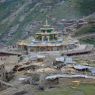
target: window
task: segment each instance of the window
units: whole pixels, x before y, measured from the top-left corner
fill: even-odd
[[[51,29],[48,29],[47,32],[50,33],[54,30]]]
[[[45,33],[45,30],[41,30],[41,32]]]

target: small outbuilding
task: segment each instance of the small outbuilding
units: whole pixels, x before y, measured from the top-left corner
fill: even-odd
[[[81,65],[74,65],[74,69],[81,71],[88,71],[90,67]]]
[[[77,62],[73,61],[74,60],[70,57],[66,56],[62,56],[57,58],[56,59],[54,63],[55,64],[53,65],[62,63],[63,65],[74,64]]]
[[[43,62],[45,58],[45,56],[43,55],[37,55],[37,62]]]

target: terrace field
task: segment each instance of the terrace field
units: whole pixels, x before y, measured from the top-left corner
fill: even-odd
[[[95,85],[83,84],[79,85],[81,86],[71,87],[73,86],[70,87],[66,86],[62,86],[58,88],[54,89],[52,89],[45,91],[41,92],[37,92],[37,95],[95,95]]]

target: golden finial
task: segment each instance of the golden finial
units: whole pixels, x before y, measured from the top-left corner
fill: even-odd
[[[43,26],[49,26],[47,16],[46,17],[45,25]]]
[[[48,25],[48,21],[46,17],[46,25]]]

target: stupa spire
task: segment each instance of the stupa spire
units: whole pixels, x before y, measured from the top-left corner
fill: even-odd
[[[46,17],[45,25],[43,26],[49,26],[47,16]]]
[[[46,17],[46,25],[48,25],[48,21]]]

